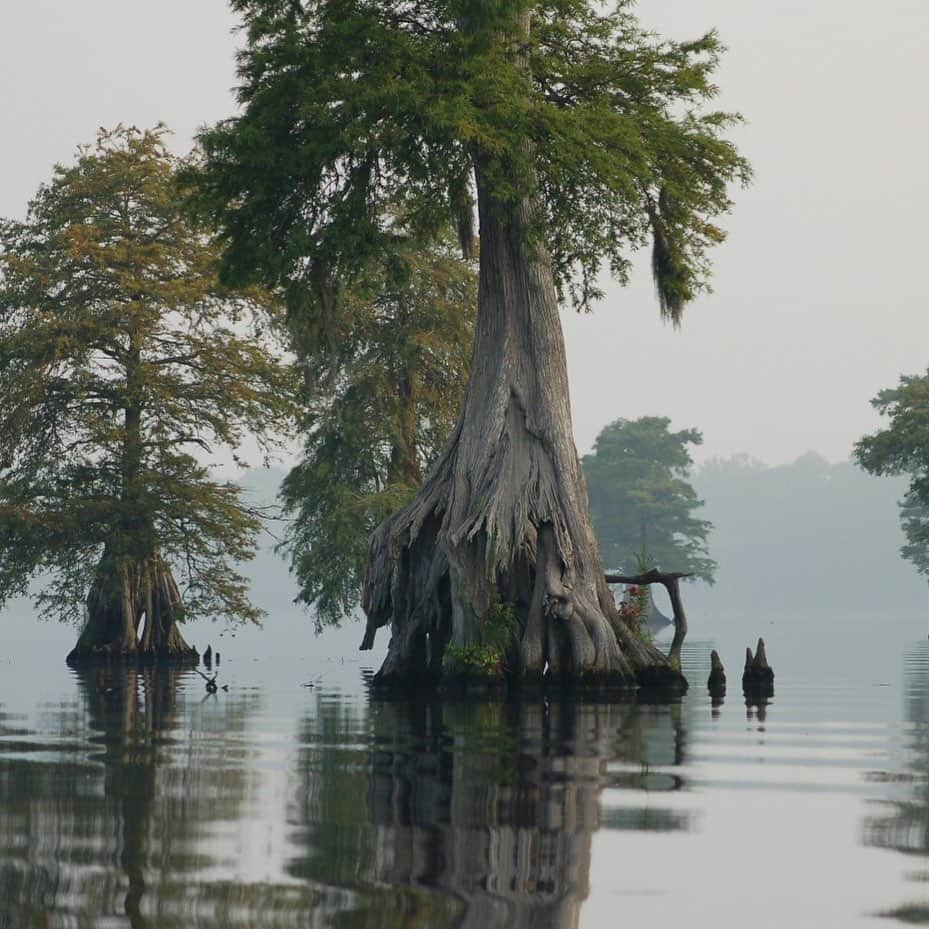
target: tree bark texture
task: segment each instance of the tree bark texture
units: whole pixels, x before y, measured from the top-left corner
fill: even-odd
[[[496,604],[514,607],[522,630],[509,658],[510,670],[523,677],[540,677],[546,669],[554,676],[627,685],[638,683],[673,684],[683,680],[658,650],[638,639],[619,617],[605,579],[588,512],[586,489],[573,440],[565,353],[556,292],[548,254],[534,238],[531,201],[501,202],[489,192],[479,164],[476,172],[480,226],[480,265],[478,318],[470,379],[460,418],[449,443],[412,504],[383,523],[372,537],[363,601],[368,623],[362,649],[371,646],[377,628],[391,623],[391,642],[377,682],[406,684],[440,676],[446,644],[465,645],[481,641],[481,627]]]
[[[182,599],[169,567],[158,553],[140,559],[116,554],[108,545],[98,566],[87,600],[87,622],[75,647],[67,658],[69,664],[107,660],[112,661],[165,660],[196,664],[198,659],[197,651],[186,643],[176,624],[182,613]]]

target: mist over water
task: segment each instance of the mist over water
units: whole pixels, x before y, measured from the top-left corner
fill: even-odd
[[[716,586],[690,585],[683,590],[692,628],[683,658],[691,692],[671,704],[572,702],[386,702],[369,699],[364,683],[387,647],[383,630],[372,653],[359,654],[360,624],[313,635],[311,618],[292,602],[297,588],[267,539],[250,570],[255,601],[269,613],[263,630],[200,623],[184,631],[190,642],[222,652],[220,679],[229,689],[209,697],[195,672],[72,673],[63,664],[77,630],[37,622],[28,602],[10,603],[0,621],[0,929],[212,927],[670,927],[876,927],[929,922],[929,606],[925,581],[901,558],[896,505],[904,486],[801,453],[812,446],[837,462],[877,420],[867,401],[903,373],[925,371],[929,321],[923,259],[929,187],[926,182],[925,50],[929,5],[918,0],[757,4],[717,0],[685,5],[641,0],[642,25],[685,39],[715,27],[728,47],[719,76],[721,106],[747,116],[736,137],[757,171],[753,188],[738,192],[727,243],[714,254],[714,291],[695,302],[678,333],[658,321],[647,255],[638,255],[628,289],[606,282],[604,299],[592,316],[564,315],[575,431],[583,452],[608,420],[659,413],[706,436],[694,483],[715,526],[709,549],[720,565]],[[0,151],[0,215],[20,218],[36,186],[100,126],[169,124],[179,154],[188,151],[197,127],[233,113],[235,20],[225,0],[148,4],[90,0],[77,4],[35,0],[5,6],[0,34],[1,115],[10,140]],[[761,634],[777,676],[774,699],[747,707],[739,689],[742,656]],[[713,647],[728,666],[729,694],[715,707],[703,688]],[[274,496],[279,473],[248,475],[258,495]],[[723,458],[739,448],[779,465]]]
[[[566,929],[614,926],[618,912],[635,925],[667,927],[711,909],[715,926],[761,926],[891,926],[929,914],[929,753],[929,627],[924,584],[897,556],[896,485],[812,457],[772,469],[739,460],[706,465],[694,479],[716,529],[710,548],[720,564],[717,586],[685,588],[691,631],[683,661],[692,688],[682,700],[658,704],[567,699],[386,701],[369,698],[365,684],[387,647],[383,633],[373,653],[359,653],[360,623],[314,637],[310,618],[292,602],[295,585],[268,542],[252,567],[255,599],[270,612],[263,629],[230,630],[203,622],[184,631],[189,641],[221,652],[219,680],[230,688],[211,696],[193,671],[71,672],[62,664],[75,630],[36,622],[27,603],[18,603],[4,613],[4,652],[0,660],[0,928],[11,927],[487,926]],[[776,674],[774,699],[747,705],[739,686],[743,653],[761,634]],[[711,701],[704,687],[713,647],[726,663],[730,687],[724,701]],[[256,496],[273,494],[279,473],[248,475]]]

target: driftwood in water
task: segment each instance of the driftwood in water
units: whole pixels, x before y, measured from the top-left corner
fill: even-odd
[[[198,674],[203,678],[206,683],[206,692],[209,694],[213,694],[217,692],[217,675],[215,674],[211,677],[204,673],[199,668],[195,668]]]
[[[656,583],[662,584],[667,591],[671,602],[675,630],[668,656],[669,660],[675,668],[679,668],[682,646],[687,633],[687,619],[680,592],[680,579],[692,576],[692,573],[678,572],[660,572],[656,568],[642,574],[634,575],[606,574],[607,583],[619,583],[646,586]]]
[[[726,676],[724,667],[716,650],[711,650],[711,669],[707,684],[711,696],[724,696],[726,691]]]
[[[774,673],[767,660],[763,638],[759,638],[754,656],[750,648],[746,648],[746,658],[742,681],[744,691],[755,693],[773,693]]]

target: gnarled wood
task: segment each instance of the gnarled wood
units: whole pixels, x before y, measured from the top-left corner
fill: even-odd
[[[492,196],[478,164],[477,179],[480,237],[479,305],[471,375],[460,417],[449,443],[412,504],[383,523],[372,537],[363,600],[368,623],[362,648],[370,648],[377,629],[390,623],[392,640],[376,683],[405,685],[440,678],[446,644],[466,645],[480,641],[481,626],[496,603],[509,604],[520,618],[521,633],[510,660],[510,671],[522,678],[541,678],[544,673],[575,681],[588,679],[626,687],[641,683],[681,686],[683,679],[661,652],[638,639],[619,617],[605,579],[588,513],[586,490],[572,434],[564,344],[550,262],[542,245],[533,239],[530,199],[504,203]]]
[[[129,661],[164,660],[186,664],[199,662],[198,654],[183,638],[177,625],[183,611],[181,594],[166,562],[156,553],[140,559],[116,552],[112,546],[106,546],[96,571],[87,600],[87,621],[76,645],[66,659],[70,665],[103,661]]]
[[[773,693],[774,673],[767,660],[765,646],[763,638],[759,638],[754,656],[750,648],[746,648],[746,660],[742,679],[743,689],[746,693],[769,695]]]
[[[680,579],[693,576],[686,572],[661,572],[653,568],[647,572],[636,575],[606,574],[606,581],[611,584],[618,583],[646,586],[656,583],[662,584],[667,591],[671,602],[673,619],[675,630],[668,656],[668,660],[676,667],[680,667],[682,646],[688,630],[688,625],[680,590]]]
[[[726,676],[724,667],[716,650],[711,650],[711,668],[707,683],[708,689],[712,697],[720,697],[725,695],[726,689]]]

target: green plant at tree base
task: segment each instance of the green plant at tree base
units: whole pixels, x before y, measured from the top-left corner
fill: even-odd
[[[461,645],[451,643],[447,646],[444,658],[446,672],[453,676],[488,676],[497,677],[505,670],[507,653],[517,638],[520,626],[518,614],[512,605],[498,602],[478,621],[477,642]]]

